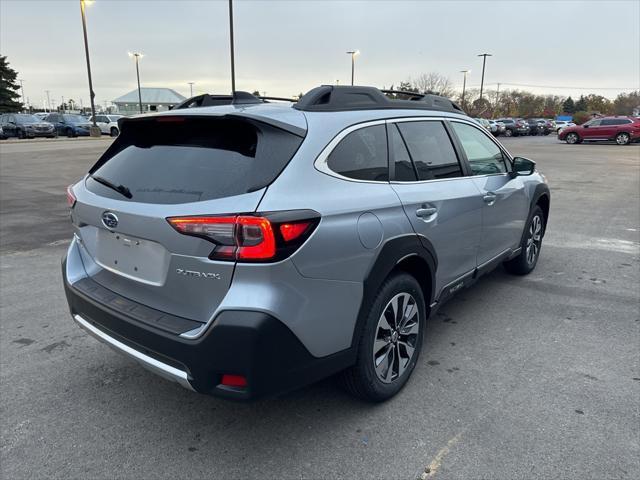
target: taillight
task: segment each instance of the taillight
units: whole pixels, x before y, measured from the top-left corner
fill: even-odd
[[[67,203],[69,207],[69,208],[73,208],[77,200],[73,191],[73,185],[69,185],[66,190]]]
[[[171,217],[166,220],[180,233],[205,239],[215,244],[214,249],[209,256],[210,259],[220,260],[254,262],[276,261],[288,257],[309,237],[319,220],[319,216],[316,212],[305,210],[304,211],[282,212],[260,215]]]

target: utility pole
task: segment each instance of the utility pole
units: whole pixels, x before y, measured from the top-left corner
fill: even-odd
[[[51,112],[50,92],[49,90],[45,90],[47,97],[47,103],[48,111]]]
[[[85,12],[85,0],[80,0],[81,15],[83,30],[84,44],[87,68],[90,97],[92,120],[93,124],[90,129],[90,135],[94,137],[101,137],[101,132],[96,123],[96,114],[94,100],[95,95],[93,90],[91,73],[89,52],[87,30]]]
[[[21,89],[22,99],[23,109],[26,109],[25,98],[24,94],[23,81],[22,79],[18,79],[19,83],[20,81]]]
[[[64,100],[64,96],[61,96],[61,106],[64,114],[65,113],[66,113],[65,105]]]
[[[236,88],[235,85],[235,68],[234,45],[233,17],[233,0],[229,0],[229,18],[230,30],[230,49],[231,71],[231,77],[232,95],[235,95]]]
[[[483,96],[483,89],[485,70],[486,60],[487,56],[492,56],[492,54],[485,53],[477,55],[480,57],[483,57],[483,61],[482,76],[481,81],[480,96],[480,100],[482,100]]]
[[[194,82],[188,82],[188,83],[190,87],[190,97],[193,97],[193,88]]]
[[[499,101],[499,97],[500,85],[502,84],[498,83],[497,84],[496,101],[496,110],[498,109]]]

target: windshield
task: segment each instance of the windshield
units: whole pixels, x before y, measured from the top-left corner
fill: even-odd
[[[16,114],[15,117],[16,118],[16,122],[21,123],[27,124],[34,123],[40,123],[41,120],[33,115],[27,114]]]
[[[83,117],[79,115],[76,115],[64,114],[63,117],[67,122],[74,123],[87,123],[88,121]]]

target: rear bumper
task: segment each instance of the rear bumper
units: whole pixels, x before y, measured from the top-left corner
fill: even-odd
[[[355,360],[355,351],[345,350],[329,356],[320,358],[312,356],[290,329],[280,321],[266,313],[250,311],[222,311],[204,334],[194,341],[144,323],[93,298],[68,282],[65,256],[63,264],[64,287],[72,317],[82,328],[101,341],[163,377],[195,391],[222,397],[243,400],[274,395],[295,389],[329,376],[351,365]],[[223,374],[240,375],[247,379],[247,388],[224,386],[220,384]]]

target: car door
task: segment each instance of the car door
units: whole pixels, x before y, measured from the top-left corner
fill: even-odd
[[[482,211],[482,236],[478,253],[478,266],[480,267],[518,248],[528,214],[529,206],[522,178],[513,175],[510,159],[495,140],[480,129],[469,123],[453,120],[449,123],[458,140],[471,172],[471,180],[480,193],[483,204]]]
[[[61,116],[58,114],[53,113],[46,117],[45,121],[46,121],[53,124],[58,134],[62,134],[64,133],[63,128],[63,126],[60,121]]]
[[[610,139],[614,138],[619,129],[619,125],[623,122],[619,119],[602,119],[599,127],[602,137],[603,138]]]
[[[580,134],[583,139],[590,140],[594,140],[599,139],[606,138],[605,128],[602,124],[602,120],[598,119],[593,119],[583,124]]]
[[[108,133],[109,129],[109,121],[108,117],[103,115],[98,115],[100,116],[96,116],[96,123],[97,125],[100,129],[102,133]]]
[[[436,295],[448,294],[460,288],[465,281],[464,277],[472,274],[476,267],[476,258],[481,236],[481,213],[483,205],[479,192],[467,176],[462,163],[455,150],[446,126],[441,119],[419,119],[400,119],[387,122],[392,180],[391,184],[401,201],[403,208],[415,231],[425,243],[431,243],[437,255]]]

